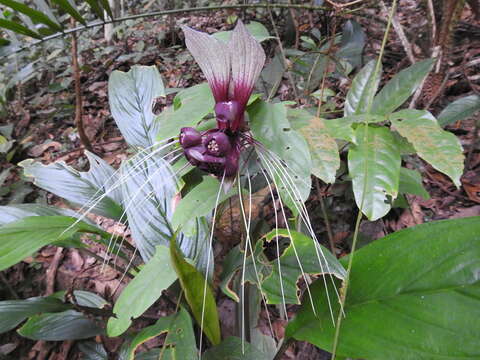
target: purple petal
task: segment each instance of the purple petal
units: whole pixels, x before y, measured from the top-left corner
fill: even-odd
[[[213,37],[205,33],[194,30],[186,26],[181,26],[185,36],[186,45],[200,67],[210,86],[216,102],[224,101],[228,101],[228,94],[230,79],[230,54],[227,48],[227,45]]]
[[[200,133],[195,129],[191,127],[183,127],[180,132],[179,141],[181,145],[184,149],[190,147],[195,146],[201,144],[202,137]]]
[[[218,129],[223,130],[230,129],[231,125],[235,119],[239,116],[241,116],[240,111],[239,105],[237,101],[230,101],[226,102],[218,102],[215,106],[215,111]]]
[[[242,109],[244,109],[253,90],[254,85],[262,69],[265,62],[265,53],[259,42],[250,34],[242,22],[239,20],[233,32],[229,45],[232,56],[232,77],[234,85],[234,99],[239,102]]]
[[[206,140],[207,153],[214,156],[222,156],[228,153],[231,149],[231,145],[229,137],[224,133],[219,131],[217,132],[211,133],[207,135]]]

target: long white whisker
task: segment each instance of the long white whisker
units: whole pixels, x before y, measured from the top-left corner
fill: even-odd
[[[318,243],[318,240],[313,230],[307,210],[303,202],[301,202],[299,193],[293,180],[287,170],[286,172],[285,170],[286,180],[291,182],[286,184],[283,176],[279,176],[279,178],[284,186],[288,194],[292,199],[293,203],[300,215],[301,219],[307,227],[308,230],[312,238],[313,245],[314,245],[321,272],[325,274],[322,263],[320,257],[321,256],[325,262],[325,266],[327,267],[327,273],[330,278],[333,284],[334,284],[333,277],[331,273],[329,268],[328,263],[323,252]],[[281,166],[273,160],[269,161],[268,159],[264,158],[264,160],[269,162],[278,176],[280,173]],[[331,302],[329,296],[327,292],[327,300],[329,307],[331,318],[334,323],[333,312]],[[326,289],[327,287],[325,276],[322,276],[323,281]],[[298,200],[292,196],[289,187],[291,188]],[[337,290],[335,286],[334,288],[337,298],[340,298]],[[299,209],[298,203],[302,204]],[[278,169],[274,169],[276,165]]]
[[[262,303],[264,304],[271,333],[274,334],[271,320],[267,305],[265,298],[266,298],[265,294],[262,288],[259,273],[256,266],[255,259],[255,254],[251,243],[250,230],[251,226],[252,206],[252,188],[249,170],[247,166],[246,171],[247,171],[246,175],[248,183],[249,199],[249,208],[248,221],[246,221],[245,216],[245,211],[242,198],[239,199],[240,203],[240,207],[242,212],[242,217],[246,231],[246,246],[244,250],[244,259],[243,264],[241,286],[242,284],[242,309],[244,309],[245,303],[245,296],[244,291],[246,263],[246,255],[248,250],[247,247],[249,247],[252,261],[261,296]],[[242,351],[244,354],[245,348],[245,339],[244,335],[246,330],[245,327],[245,312],[242,315]],[[239,185],[239,196],[241,196],[240,182]]]
[[[267,182],[272,201],[273,206],[274,208],[275,222],[276,242],[275,240],[276,246],[276,250],[278,270],[279,272],[280,286],[282,298],[282,302],[284,313],[285,320],[288,320],[287,315],[286,303],[285,296],[283,281],[280,259],[279,233],[278,230],[278,212],[276,203],[271,184],[262,166],[260,164],[260,168]]]
[[[221,193],[223,188],[225,177],[225,172],[224,172],[221,180],[219,189],[217,193],[213,215],[212,221],[211,230],[209,241],[209,246],[207,252],[207,262],[205,274],[205,281],[203,298],[202,309],[201,322],[200,337],[199,354],[199,358],[201,358],[202,345],[203,335],[203,330],[205,310],[205,305],[207,289],[208,277],[208,273],[210,265],[210,257],[213,247],[213,238],[216,219],[218,205]]]
[[[129,208],[133,205],[139,206],[139,204],[135,202],[136,198],[140,195],[143,189],[146,185],[150,184],[150,182],[160,171],[164,169],[167,163],[165,163],[153,172],[142,185],[138,188],[129,201],[122,214],[121,218],[125,217]],[[147,195],[142,201],[142,203],[149,200],[151,197]],[[178,154],[171,160],[174,161],[183,154]],[[112,242],[116,235],[112,234],[109,244]],[[115,256],[115,262],[118,258],[119,248]],[[169,178],[177,175],[175,173],[171,173]],[[124,238],[122,238],[120,246],[123,244]],[[153,196],[155,194],[150,195]]]
[[[302,274],[302,276],[305,282],[308,295],[310,299],[312,310],[315,316],[317,315],[315,307],[307,278],[300,260],[298,254],[295,244],[292,238],[290,227],[288,223],[288,220],[286,216],[281,196],[278,197],[280,203],[280,207],[284,218],[287,231],[291,240],[291,244],[298,264]],[[268,168],[267,171],[270,171],[270,176],[276,188],[279,189],[276,181],[270,166],[269,162],[264,160],[265,159],[261,153],[262,152],[257,152],[260,157],[262,158],[263,162],[266,166]]]

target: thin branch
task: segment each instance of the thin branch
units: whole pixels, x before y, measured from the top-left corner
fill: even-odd
[[[90,141],[84,130],[82,108],[82,100],[80,78],[80,71],[78,61],[77,39],[75,31],[72,34],[72,45],[71,49],[72,53],[72,64],[74,76],[75,88],[75,124],[77,128],[80,140],[85,149],[93,153],[94,151]],[[75,21],[72,17],[72,25],[75,25]]]
[[[324,195],[320,187],[320,183],[318,178],[315,178],[315,182],[317,193],[321,206],[322,214],[324,218],[326,228],[330,247],[332,254],[336,256],[334,239],[333,236],[329,219],[324,198]]]
[[[393,27],[398,36],[403,47],[411,64],[413,64],[416,62],[415,58],[413,54],[412,47],[410,43],[407,38],[402,26],[399,21],[396,15],[393,16],[392,23]],[[388,10],[383,0],[380,0],[380,4],[383,11],[388,14]]]
[[[297,4],[278,4],[274,3],[270,4],[266,3],[260,3],[258,4],[241,4],[233,5],[213,6],[178,9],[166,10],[140,14],[133,15],[111,19],[104,21],[96,21],[80,26],[65,30],[48,36],[21,47],[10,53],[2,56],[0,58],[12,55],[49,40],[65,36],[66,35],[80,31],[112,23],[116,23],[143,18],[162,16],[169,15],[200,12],[219,10],[236,9],[279,8],[291,9],[300,9],[314,11],[330,11],[328,7]],[[349,13],[352,11],[348,11],[345,13]]]

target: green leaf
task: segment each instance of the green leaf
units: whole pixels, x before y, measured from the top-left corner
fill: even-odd
[[[318,243],[315,247],[315,241],[303,234],[292,230],[279,229],[273,230],[264,236],[265,240],[269,242],[275,239],[277,235],[281,238],[286,238],[290,239],[290,244],[280,257],[280,266],[276,260],[272,261],[272,272],[262,283],[262,290],[269,304],[300,304],[299,291],[297,284],[298,280],[303,276],[302,271],[307,274],[331,274],[340,279],[344,278],[346,274],[345,270],[332,253]]]
[[[373,98],[378,88],[381,76],[381,68],[376,74],[375,72],[377,60],[371,60],[360,70],[353,80],[350,88],[347,94],[344,107],[344,116],[364,114],[367,110],[369,99]]]
[[[103,8],[107,13],[112,20],[114,18],[113,13],[112,11],[108,0],[99,0]]]
[[[401,71],[390,80],[374,98],[371,111],[372,114],[386,115],[394,111],[408,99],[412,95],[428,74],[434,62],[434,59],[428,59],[416,63],[408,68]]]
[[[268,31],[263,24],[255,21],[252,21],[248,24],[245,25],[251,35],[259,42],[262,42],[269,39],[273,39],[276,37],[270,36]],[[232,32],[233,31],[220,31],[212,34],[212,36],[216,38],[225,42],[229,42]]]
[[[351,128],[352,121],[348,120],[344,118],[339,119],[322,119],[325,126],[325,129],[331,137],[351,142],[355,142],[354,135],[354,131],[352,127]],[[297,131],[303,127],[307,126],[315,119],[316,115],[304,109],[299,109],[297,108],[293,109],[289,108],[287,111],[287,116],[293,130],[297,130]]]
[[[430,198],[429,194],[424,187],[422,183],[422,176],[418,171],[405,168],[401,166],[400,170],[399,193],[406,194],[411,194],[419,196],[426,200]]]
[[[128,285],[124,288],[116,302],[112,312],[117,316],[109,319],[107,326],[107,332],[108,336],[113,337],[119,336],[128,329],[133,319],[138,318],[162,295],[162,291],[169,287],[177,278],[176,274],[171,264],[169,257],[169,249],[164,246],[157,246],[155,254]]]
[[[172,238],[170,245],[170,254],[173,265],[180,281],[181,286],[194,317],[199,325],[207,337],[213,345],[219,345],[221,338],[219,320],[215,299],[212,290],[202,274],[197,271],[193,266],[186,262],[182,255],[179,251],[176,244],[175,238]]]
[[[248,112],[250,119],[251,130],[255,139],[261,143],[261,146],[257,147],[257,151],[260,155],[261,161],[270,177],[275,179],[276,186],[283,200],[292,211],[297,212],[297,208],[308,198],[311,187],[311,180],[310,176],[312,164],[307,142],[297,131],[292,130],[286,115],[286,110],[285,105],[281,103],[273,104],[261,101],[257,101],[249,107]],[[279,164],[279,157],[286,165]]]
[[[443,130],[438,124],[435,118],[427,111],[421,110],[405,109],[391,115],[391,122],[395,129],[411,143],[420,157],[429,163],[436,169],[450,177],[456,186],[461,187],[460,178],[463,172],[463,168],[464,156],[462,147],[458,138],[453,134]]]
[[[334,183],[336,172],[340,166],[340,159],[338,146],[334,138],[330,136],[325,123],[329,121],[317,117],[313,117],[307,126],[300,128],[299,131],[307,141],[310,151],[312,162],[312,173],[326,183]]]
[[[352,185],[356,203],[360,210],[372,221],[376,220],[387,214],[391,207],[391,202],[398,196],[399,177],[401,158],[392,134],[387,128],[362,125],[359,125],[356,130],[357,145],[352,145],[348,154],[348,162],[349,172],[352,179]]]
[[[122,215],[123,211],[121,207],[113,198],[114,191],[111,186],[117,179],[116,177],[111,179],[111,183],[107,182],[101,187],[101,181],[96,182],[92,182],[93,178],[103,179],[102,177],[94,175],[98,172],[96,163],[90,162],[90,170],[87,172],[79,172],[63,162],[58,162],[45,165],[39,162],[34,162],[31,158],[18,163],[24,170],[25,176],[33,178],[33,183],[41,188],[65,199],[77,206],[82,207],[96,214],[115,219],[120,219]]]
[[[158,124],[152,111],[154,100],[158,97],[165,96],[165,89],[160,74],[155,66],[141,66],[137,65],[132,67],[130,71],[124,72],[116,70],[111,73],[108,84],[109,102],[111,111],[117,125],[128,144],[142,148],[146,148],[153,145],[159,129]]]
[[[52,206],[33,203],[31,204],[15,204],[4,206],[0,206],[0,226],[22,219],[26,217],[35,216],[67,216],[79,218],[79,214],[72,210],[60,208]],[[83,220],[88,223],[89,223],[88,217]]]
[[[402,230],[375,241],[355,252],[343,319],[339,337],[338,354],[350,358],[404,360],[476,359],[478,355],[477,335],[480,330],[480,283],[479,279],[480,237],[480,217],[458,219],[433,222]],[[311,287],[318,319],[314,318],[308,298],[294,321],[289,324],[286,336],[309,342],[331,352],[335,329],[330,319],[324,285],[320,280]],[[344,264],[348,263],[348,256],[340,260]],[[332,286],[328,286],[330,295],[334,294]],[[339,312],[339,305],[335,303],[335,313]]]
[[[132,234],[133,240],[144,261],[147,262],[155,253],[157,244],[167,246],[174,232],[170,223],[173,213],[172,202],[177,192],[176,178],[169,164],[159,156],[153,156],[141,161],[126,160],[121,164],[121,173],[125,180],[121,185],[124,198],[129,200],[125,205],[125,209]]]
[[[218,204],[220,204],[230,197],[236,194],[236,190],[232,189],[226,194],[223,189],[220,189],[220,183],[217,179],[210,176],[203,176],[202,182],[193,188],[178,204],[172,218],[172,226],[176,229],[183,228],[193,219],[207,215],[212,211],[215,206],[218,193],[220,192]]]
[[[68,0],[52,0],[52,2],[57,4],[60,8],[70,15],[75,19],[81,23],[81,24],[86,26],[87,24],[85,20],[80,14],[76,8],[73,2],[71,2]]]
[[[209,349],[204,353],[202,357],[206,360],[270,360],[272,357],[265,354],[256,349],[248,343],[242,344],[242,339],[235,337],[231,336],[228,337],[218,345],[213,347]]]
[[[4,19],[0,18],[0,28],[5,28],[5,29],[13,31],[13,32],[38,39],[42,38],[39,34],[20,24],[19,23]]]
[[[71,217],[59,216],[31,216],[5,225],[0,228],[0,271],[4,270],[36,252],[40,248],[55,242],[65,240],[71,238],[75,233],[82,232],[87,232],[95,234],[102,233],[99,229],[84,222]]]
[[[33,340],[58,341],[81,339],[92,337],[100,334],[104,331],[93,321],[81,313],[73,310],[68,310],[60,313],[47,313],[33,316],[17,331],[20,335]]]
[[[206,82],[183,90],[178,93],[174,100],[175,107],[170,107],[161,113],[157,120],[160,124],[160,130],[158,134],[157,140],[162,140],[178,136],[182,127],[194,127],[206,116],[213,111],[215,102],[209,86]]]
[[[0,318],[0,333],[6,332],[14,328],[28,317],[44,312],[50,312],[63,311],[70,308],[71,306],[62,302],[61,300],[53,297],[36,297],[23,300],[14,300],[0,301],[0,311],[2,315]]]
[[[448,105],[438,116],[438,123],[443,127],[445,126],[467,118],[473,115],[480,110],[480,96],[476,94],[472,95],[466,96],[456,100]]]
[[[24,4],[13,0],[0,0],[0,3],[9,7],[28,16],[31,20],[37,23],[41,23],[46,25],[50,28],[55,31],[62,31],[63,29],[58,23],[51,20],[47,15]]]
[[[180,307],[179,312],[170,316],[161,318],[153,325],[145,328],[138,333],[132,340],[129,346],[127,360],[133,360],[136,349],[142,344],[149,340],[158,336],[163,333],[168,332],[164,346],[168,346],[171,348],[165,348],[164,359],[196,359],[197,353],[195,339],[191,319],[187,311]],[[174,356],[165,356],[172,347],[174,350]],[[155,359],[159,359],[158,355]]]
[[[83,356],[82,359],[87,360],[108,360],[108,355],[105,349],[102,344],[97,343],[94,341],[85,341],[80,343],[79,342],[78,347]]]

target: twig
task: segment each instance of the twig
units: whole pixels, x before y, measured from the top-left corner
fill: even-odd
[[[396,15],[395,15],[392,20],[392,24],[394,29],[397,34],[411,64],[413,64],[416,62],[415,58],[413,54],[412,47],[406,36],[402,26],[399,21]],[[383,0],[379,1],[382,10],[388,14],[388,10]]]
[[[332,232],[330,223],[327,211],[326,210],[326,205],[324,199],[324,195],[320,187],[320,183],[318,178],[315,178],[315,184],[317,192],[321,207],[323,217],[324,217],[325,224],[327,231],[328,238],[330,247],[331,250],[333,255],[336,255],[335,249],[335,245]]]
[[[431,40],[432,44],[435,44],[436,42],[436,35],[437,37],[436,30],[436,20],[434,8],[432,0],[427,0],[428,9],[431,22]]]
[[[46,272],[46,289],[45,293],[47,296],[53,294],[55,290],[55,281],[57,270],[61,261],[62,260],[64,256],[63,251],[63,247],[58,247],[52,261],[49,266],[49,267]]]
[[[71,48],[72,52],[72,64],[74,76],[75,88],[75,124],[77,128],[80,140],[83,146],[89,151],[93,153],[94,151],[90,141],[88,137],[85,132],[84,128],[82,112],[82,100],[80,78],[80,71],[79,67],[78,60],[77,40],[76,33],[72,33],[72,44]],[[75,21],[73,17],[71,22],[73,27],[75,25]]]

